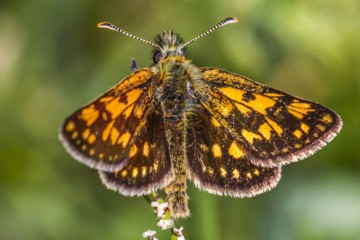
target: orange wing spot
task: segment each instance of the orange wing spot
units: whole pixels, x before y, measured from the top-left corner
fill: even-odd
[[[130,158],[134,157],[137,153],[138,152],[138,148],[136,144],[134,144],[130,150],[129,156]]]
[[[203,159],[200,159],[200,162],[202,169],[203,174],[205,171],[206,173],[206,167],[202,160]]]
[[[88,138],[91,132],[89,128],[86,128],[82,133],[82,138],[85,140]]]
[[[241,100],[243,96],[246,92],[247,91],[237,89],[232,87],[222,87],[224,88],[219,88],[219,89],[223,94],[229,98],[238,102],[242,102],[242,100]]]
[[[290,104],[291,107],[298,108],[307,108],[305,109],[311,108],[311,105],[309,103],[299,102],[294,102]]]
[[[251,180],[253,176],[252,175],[250,172],[246,172],[246,178],[247,178]]]
[[[199,146],[202,151],[206,152],[210,149],[204,144],[200,144]]]
[[[135,117],[139,118],[139,119],[143,116],[144,112],[145,105],[138,105],[134,110],[133,114],[134,114]]]
[[[303,123],[301,123],[300,127],[303,132],[307,134],[308,134],[310,128],[307,124]]]
[[[329,114],[327,114],[322,117],[322,121],[327,124],[329,124],[333,122],[333,117]]]
[[[99,99],[99,102],[103,102],[102,103],[111,101],[113,98],[114,97],[109,97],[111,96],[107,97],[103,97]]]
[[[288,147],[284,147],[281,151],[284,153],[288,153],[289,149]]]
[[[227,176],[227,172],[225,168],[221,167],[220,166],[219,172],[220,170],[220,176],[222,177],[226,177]]]
[[[318,133],[315,132],[313,135],[314,138],[318,138],[319,137]]]
[[[83,152],[84,151],[85,151],[87,147],[84,143],[81,148]]]
[[[310,112],[314,112],[315,110],[316,109],[312,109],[310,104],[306,103],[291,103],[287,108],[288,112],[294,116],[299,119],[301,119]]]
[[[213,117],[211,117],[211,121],[213,126],[216,127],[220,127],[221,126],[219,122]]]
[[[94,113],[94,111],[98,111],[95,109],[95,105],[93,104],[87,107],[83,108],[81,114],[83,115],[87,115],[91,114],[90,115]]]
[[[109,112],[113,111],[114,108],[118,106],[120,98],[121,97],[115,97],[117,98],[113,98],[109,99],[105,105],[106,110],[110,111]]]
[[[276,103],[277,102],[272,99],[258,94],[254,94],[255,99],[246,103],[247,102],[243,102],[243,104],[247,105],[256,111],[264,115],[267,115],[266,110],[267,109],[273,107]]]
[[[317,123],[316,128],[322,132],[325,131],[325,126],[321,125],[322,124],[318,124]]]
[[[85,121],[87,126],[91,126],[98,118],[100,114],[98,110],[96,110],[94,104],[90,105],[90,106],[83,109],[82,108],[81,115],[80,114],[79,118]]]
[[[128,173],[128,171],[124,169],[124,171],[123,169],[120,173],[123,178],[127,177]]]
[[[216,110],[220,112],[220,114],[224,116],[225,117],[229,116],[229,115],[233,109],[233,106],[229,103],[225,102],[224,101],[221,105],[216,107]]]
[[[208,173],[211,175],[215,174],[214,173],[214,169],[212,167],[208,167]]]
[[[276,122],[272,120],[267,117],[265,117],[266,120],[274,130],[277,134],[281,136],[283,132],[283,130]]]
[[[153,166],[154,171],[157,172],[158,171],[159,161],[157,160],[155,160]]]
[[[125,148],[127,147],[125,146],[127,146],[130,139],[131,135],[127,130],[125,133],[120,136],[120,138],[119,138],[117,143],[120,144],[122,144],[122,147]]]
[[[276,108],[276,109],[273,113],[274,116],[279,117],[280,112],[282,111],[282,107],[280,107]]]
[[[89,155],[92,156],[95,154],[95,150],[94,149],[90,149],[89,151]]]
[[[237,103],[235,103],[236,108],[242,113],[242,114],[247,115],[252,111],[251,109],[241,104]]]
[[[129,107],[123,112],[123,115],[126,120],[130,115],[134,107],[134,105],[133,105]]]
[[[138,167],[134,167],[132,170],[132,177],[135,178],[138,176],[139,171]]]
[[[66,125],[65,127],[65,131],[70,132],[74,130],[75,128],[75,123],[73,121],[69,121]]]
[[[105,111],[104,113],[103,111],[102,115],[102,119],[105,121],[109,120],[108,119],[108,117]]]
[[[255,176],[259,176],[260,174],[259,170],[256,168],[255,168],[253,172]]]
[[[262,126],[261,124],[258,130],[261,134],[266,140],[270,140],[271,136],[271,131],[272,129],[269,124],[265,122],[264,124],[263,122]]]
[[[146,141],[143,145],[143,153],[142,151],[143,155],[143,156],[148,157],[149,156],[150,146],[149,148],[149,143]]]
[[[111,129],[110,136],[111,142],[114,146],[115,145],[117,141],[120,134],[116,127],[114,127]]]
[[[121,102],[120,101],[120,97],[116,97],[118,98],[114,98],[112,101],[108,102],[105,106],[105,109],[111,114],[111,118],[114,119],[118,117],[124,110],[126,106],[127,105]]]
[[[146,166],[142,166],[141,171],[142,178],[143,177],[147,175],[147,167]]]
[[[294,146],[295,149],[297,149],[301,148],[302,145],[298,143],[297,142]]]
[[[240,175],[239,171],[237,169],[233,169],[232,173],[232,177],[236,179],[239,179]]]
[[[72,139],[76,139],[78,136],[78,132],[76,131],[74,131],[71,136]]]
[[[300,113],[290,109],[291,108],[287,107],[288,112],[294,116],[299,119],[302,119],[304,116]]]
[[[128,103],[127,105],[133,104],[134,102],[138,100],[140,96],[143,91],[141,89],[135,88],[137,89],[134,89],[130,91],[126,94]]]
[[[244,156],[245,155],[243,151],[239,148],[238,144],[234,141],[233,141],[230,146],[228,150],[229,155],[233,156],[236,159],[238,159]]]
[[[259,135],[250,131],[248,131],[245,129],[243,129],[241,133],[244,138],[251,144],[253,144],[254,140],[255,139],[262,140],[262,137]]]
[[[109,123],[107,125],[103,131],[102,134],[102,139],[105,143],[106,142],[110,135],[111,129],[112,129],[115,122],[115,120],[114,120]]]
[[[222,156],[222,152],[220,147],[219,144],[213,144],[212,148],[213,156],[216,157],[220,157]]]
[[[97,156],[101,159],[105,158],[104,157],[104,154],[102,153],[101,153]]]
[[[297,129],[297,130],[294,131],[293,134],[296,138],[300,139],[301,138],[303,134],[302,131],[301,131]]]
[[[268,96],[269,97],[278,98],[283,96],[283,94],[275,93],[265,93],[264,95]]]
[[[93,144],[96,140],[96,135],[95,134],[91,134],[88,138],[87,140],[89,144]]]

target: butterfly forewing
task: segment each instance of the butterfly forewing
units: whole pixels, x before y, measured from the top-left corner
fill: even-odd
[[[252,81],[239,75],[212,68],[201,68],[202,74],[208,89],[203,96],[199,96],[201,103],[224,128],[229,134],[240,143],[248,157],[254,164],[273,167],[302,159],[312,154],[334,138],[341,127],[341,121],[336,113],[318,104],[292,96],[280,91]]]
[[[236,197],[250,197],[271,189],[276,185],[280,178],[281,171],[281,167],[275,167],[273,168],[254,165],[247,156],[242,144],[235,139],[206,109],[199,109],[190,121],[192,121],[192,127],[188,131],[189,146],[187,150],[187,155],[189,175],[194,182],[196,186],[211,193],[219,195],[228,195]]]
[[[66,119],[60,129],[60,137],[66,148],[73,157],[91,167],[106,171],[120,169],[127,164],[132,147],[133,138],[140,132],[146,121],[146,116],[150,106],[151,98],[150,86],[152,74],[149,69],[143,69],[133,73],[103,95],[77,111]]]

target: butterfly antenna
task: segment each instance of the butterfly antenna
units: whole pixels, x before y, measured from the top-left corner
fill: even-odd
[[[207,31],[191,40],[185,43],[183,46],[184,47],[193,42],[196,41],[201,38],[207,35],[215,30],[228,24],[230,24],[238,22],[238,19],[234,17],[229,17],[221,21]]]
[[[133,35],[120,28],[113,24],[108,22],[101,22],[97,24],[97,27],[102,28],[104,28],[119,32],[129,37],[140,41],[148,44],[160,50],[162,50],[162,48],[158,45],[154,43],[136,36]]]

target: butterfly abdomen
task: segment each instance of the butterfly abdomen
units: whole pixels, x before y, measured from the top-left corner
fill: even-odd
[[[186,138],[185,131],[187,122],[185,108],[185,100],[180,94],[176,94],[175,98],[168,101],[163,101],[161,105],[162,106],[164,121],[164,125],[166,140],[169,150],[172,168],[175,178],[165,189],[170,210],[174,218],[185,217],[189,216],[186,191],[187,185],[185,158],[186,156]]]
[[[188,217],[190,214],[188,207],[188,198],[186,194],[187,182],[187,174],[186,170],[187,156],[187,129],[189,124],[188,116],[192,114],[195,109],[196,101],[194,95],[194,81],[197,81],[198,76],[197,71],[189,61],[178,64],[180,58],[176,57],[171,62],[167,58],[167,62],[158,69],[162,84],[161,88],[157,89],[157,97],[154,98],[158,100],[157,106],[160,106],[163,118],[166,140],[168,146],[171,164],[175,179],[165,189],[170,210],[174,219]]]

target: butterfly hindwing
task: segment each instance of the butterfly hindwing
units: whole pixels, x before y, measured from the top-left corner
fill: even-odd
[[[235,197],[250,197],[271,189],[275,187],[280,178],[281,172],[281,167],[275,167],[273,168],[254,165],[246,155],[245,150],[242,145],[233,138],[214,118],[206,109],[199,109],[191,120],[193,127],[188,129],[188,137],[189,143],[187,153],[188,168],[190,177],[194,182],[196,186],[213,194],[222,195],[229,195]]]
[[[132,146],[130,144],[135,135],[140,131],[146,121],[146,116],[150,106],[151,98],[150,86],[152,77],[152,73],[150,69],[142,69],[133,73],[128,77],[124,79],[117,85],[101,96],[87,105],[81,108],[67,118],[61,126],[59,135],[61,140],[68,151],[74,158],[91,167],[101,170],[110,171],[122,168],[127,163]]]
[[[120,170],[110,172],[100,171],[100,176],[104,184],[111,189],[117,191],[126,196],[139,196],[149,194],[168,185],[174,178],[171,168],[172,165],[170,161],[169,152],[165,139],[165,134],[163,121],[161,115],[154,112],[151,112],[147,118],[144,126],[138,134],[132,139],[130,151],[130,160],[124,168]]]
[[[332,140],[341,128],[342,124],[340,117],[334,112],[316,103],[298,98],[261,84],[252,81],[239,75],[212,68],[200,68],[203,75],[204,84],[208,87],[203,96],[199,95],[201,103],[224,128],[229,134],[241,144],[246,151],[247,156],[254,164],[273,167],[300,160],[312,154]]]

